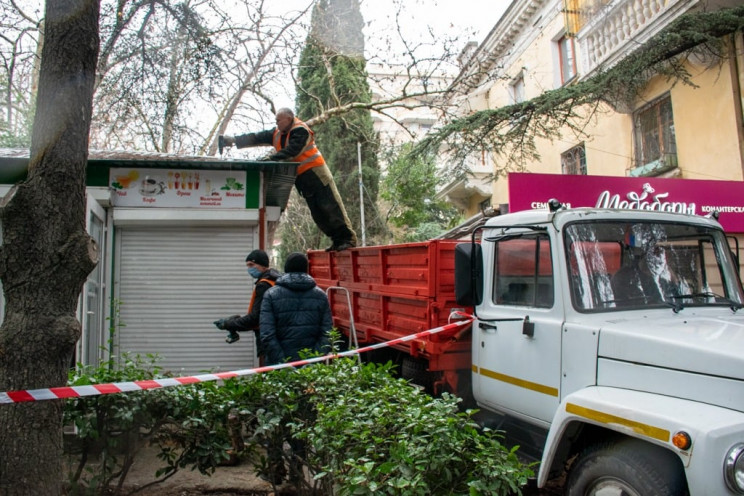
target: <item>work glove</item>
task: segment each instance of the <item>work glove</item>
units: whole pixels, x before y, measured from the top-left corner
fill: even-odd
[[[235,145],[235,136],[225,135],[221,138],[223,138],[223,143],[225,147],[231,147]]]
[[[234,315],[226,318],[219,319],[213,322],[216,327],[221,330],[225,330],[226,329],[226,325],[230,320],[241,317],[238,315]]]
[[[258,161],[273,161],[271,153],[267,155],[263,156],[258,159]]]

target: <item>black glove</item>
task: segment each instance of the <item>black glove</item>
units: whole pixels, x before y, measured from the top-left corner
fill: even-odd
[[[235,136],[225,135],[222,138],[223,145],[226,147],[231,147],[235,145]]]
[[[232,316],[225,318],[219,319],[213,322],[216,327],[221,330],[225,330],[226,329],[226,325],[230,320],[241,317],[238,315],[232,315]]]
[[[271,154],[269,154],[259,158],[258,161],[274,161]]]

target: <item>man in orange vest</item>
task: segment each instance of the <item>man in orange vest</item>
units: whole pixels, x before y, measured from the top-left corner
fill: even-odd
[[[267,253],[262,250],[257,249],[250,252],[246,258],[246,265],[248,273],[256,280],[247,313],[243,316],[236,315],[215,321],[215,326],[219,329],[229,331],[225,342],[232,343],[240,339],[239,332],[251,330],[255,333],[257,354],[262,365],[264,353],[260,338],[259,322],[261,305],[264,294],[267,290],[274,286],[277,279],[281,274],[276,270],[269,267],[270,263]]]
[[[299,193],[306,201],[313,219],[320,230],[332,240],[332,244],[326,251],[341,251],[356,246],[357,239],[331,173],[315,143],[313,131],[303,122],[295,117],[294,112],[286,107],[277,111],[275,128],[258,132],[235,136],[222,136],[225,147],[235,145],[239,148],[270,145],[276,150],[262,159],[272,161],[289,161],[298,163],[295,185]]]

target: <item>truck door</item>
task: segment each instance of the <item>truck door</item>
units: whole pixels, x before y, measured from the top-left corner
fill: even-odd
[[[499,411],[542,420],[548,423],[551,419],[559,401],[562,306],[556,302],[554,266],[551,254],[551,240],[545,232],[526,232],[518,235],[511,233],[508,237],[484,239],[483,243],[493,243],[492,251],[484,246],[485,253],[490,253],[484,268],[486,287],[482,305],[477,308],[478,318],[473,328],[474,392],[479,403]]]

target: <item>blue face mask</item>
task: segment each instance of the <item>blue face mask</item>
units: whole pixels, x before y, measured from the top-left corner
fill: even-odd
[[[254,267],[250,267],[248,268],[247,269],[248,273],[255,279],[257,279],[261,276],[262,272],[258,269]]]

